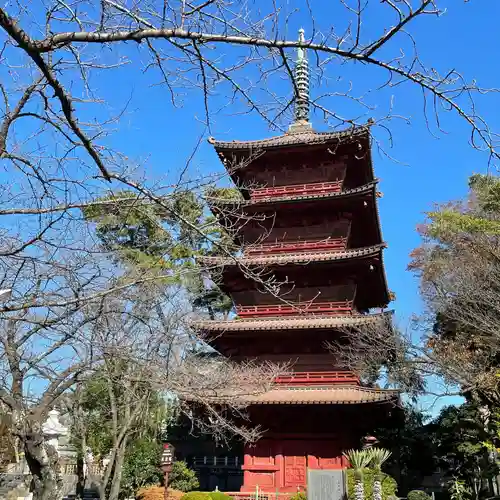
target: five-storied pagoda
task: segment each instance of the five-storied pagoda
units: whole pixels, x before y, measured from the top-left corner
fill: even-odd
[[[256,486],[265,491],[295,492],[307,487],[307,471],[313,469],[340,469],[346,466],[342,453],[350,448],[359,448],[369,429],[387,417],[398,398],[396,392],[362,386],[358,377],[335,360],[328,347],[333,342],[348,342],[349,328],[368,328],[389,322],[391,313],[384,311],[391,299],[387,286],[382,257],[384,247],[377,209],[377,183],[372,169],[369,126],[333,132],[315,132],[309,120],[309,71],[304,49],[299,48],[296,69],[295,121],[284,135],[257,141],[210,141],[241,192],[244,201],[216,202],[212,208],[243,248],[241,258],[207,257],[203,262],[218,274],[221,289],[233,298],[237,315],[234,319],[197,321],[194,326],[202,331],[214,349],[235,361],[256,360],[287,363],[289,371],[278,378],[273,390],[251,399],[249,410],[252,423],[266,429],[263,437],[256,443],[246,446],[243,459],[243,491],[254,491]],[[278,293],[273,293],[272,283],[280,285]]]

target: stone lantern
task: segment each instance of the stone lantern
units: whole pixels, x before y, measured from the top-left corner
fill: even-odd
[[[54,409],[48,413],[48,417],[46,421],[42,426],[42,430],[47,443],[54,448],[54,449],[58,454],[59,444],[59,438],[68,434],[68,428],[63,425],[59,420],[59,412]]]

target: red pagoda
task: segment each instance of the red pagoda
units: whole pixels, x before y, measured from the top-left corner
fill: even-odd
[[[307,61],[304,49],[299,49],[296,70],[295,120],[285,135],[257,141],[210,141],[241,193],[243,201],[215,201],[212,208],[243,249],[241,257],[205,257],[204,264],[218,274],[219,287],[234,301],[236,314],[234,319],[197,321],[195,325],[215,350],[235,361],[260,360],[287,364],[289,371],[278,378],[273,389],[250,400],[249,412],[252,423],[266,430],[258,443],[246,445],[243,460],[243,491],[254,491],[257,485],[263,491],[295,492],[307,487],[307,471],[313,469],[340,469],[346,466],[343,452],[350,448],[358,448],[369,430],[388,417],[398,397],[396,392],[362,386],[358,377],[333,356],[328,347],[332,342],[348,342],[349,329],[390,323],[391,313],[385,310],[392,297],[387,287],[382,256],[384,248],[377,209],[377,184],[372,167],[369,125],[338,132],[315,132],[309,121],[309,82]]]

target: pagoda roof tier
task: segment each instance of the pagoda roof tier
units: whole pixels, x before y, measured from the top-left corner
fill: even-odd
[[[314,260],[297,257],[295,261],[287,261],[266,265],[247,266],[236,263],[224,266],[206,266],[206,270],[210,272],[221,290],[231,296],[237,306],[284,306],[288,303],[293,304],[286,314],[292,314],[292,309],[302,313],[315,312],[320,315],[322,310],[314,307],[315,302],[328,302],[349,301],[345,306],[360,311],[367,311],[374,308],[384,308],[394,299],[388,287],[383,260],[383,249],[379,247],[368,250],[366,254],[359,254],[345,259],[336,259],[333,252],[324,260]],[[262,286],[267,281],[281,284],[279,294],[265,292]],[[280,297],[286,297],[286,302]],[[319,291],[321,299],[317,297]]]
[[[235,208],[248,206],[257,207],[267,207],[274,205],[285,203],[290,203],[306,201],[311,201],[346,198],[359,195],[366,194],[373,192],[378,182],[378,178],[376,180],[355,188],[346,189],[335,192],[335,191],[323,193],[300,194],[296,194],[279,196],[275,196],[267,198],[250,199],[246,200],[242,199],[234,200],[236,199],[208,198],[209,204],[213,211],[219,212],[218,207],[228,207]]]
[[[216,257],[210,256],[200,257],[197,259],[201,264],[215,266],[232,266],[263,265],[284,264],[288,263],[293,264],[303,264],[311,262],[315,262],[338,261],[361,257],[365,257],[378,255],[382,249],[386,247],[385,243],[368,247],[330,251],[302,252],[275,254],[247,257]]]
[[[218,333],[225,332],[257,331],[280,330],[287,330],[336,329],[346,327],[353,327],[386,322],[392,317],[393,311],[386,311],[381,313],[367,314],[357,314],[341,316],[311,316],[289,317],[257,318],[238,319],[228,320],[199,320],[189,322],[194,329],[201,331]]]
[[[395,404],[399,398],[399,391],[360,387],[360,386],[347,385],[334,387],[329,386],[321,387],[279,387],[259,395],[245,397],[245,402],[253,405],[270,404],[298,405],[305,404],[356,404],[382,402],[386,402],[393,401]]]
[[[220,141],[212,137],[208,139],[217,151],[240,151],[245,152],[250,150],[259,149],[267,150],[293,146],[309,146],[315,144],[325,144],[342,142],[347,143],[351,141],[357,140],[362,137],[369,137],[369,132],[370,124],[360,126],[352,127],[345,130],[326,132],[317,132],[308,128],[291,130],[282,135],[260,140],[240,141],[236,140],[230,141]]]
[[[335,405],[391,402],[396,404],[399,398],[399,391],[383,389],[369,388],[352,385],[340,386],[291,387],[276,387],[262,394],[240,394],[228,393],[222,390],[217,394],[212,393],[208,395],[184,394],[182,398],[189,401],[195,402],[200,399],[222,405],[227,401],[234,402],[238,400],[247,405],[271,405],[275,404],[284,405],[324,404]]]
[[[349,187],[354,187],[372,180],[374,176],[371,155],[369,126],[365,125],[339,131],[323,132],[316,132],[309,126],[292,128],[282,135],[261,140],[241,141],[222,141],[210,138],[209,142],[213,145],[224,166],[243,196],[247,199],[254,196],[259,190],[250,186],[282,186],[314,182],[325,182],[337,179]]]
[[[266,242],[256,239],[255,233],[272,230],[276,226],[275,220],[288,221],[293,227],[295,218],[314,219],[320,214],[336,214],[340,217],[352,217],[350,237],[351,246],[358,247],[383,243],[378,211],[376,181],[357,188],[346,190],[336,193],[326,193],[254,200],[232,200],[212,199],[210,205],[212,211],[231,235],[234,240],[240,244],[249,244]],[[353,214],[346,216],[342,214]]]

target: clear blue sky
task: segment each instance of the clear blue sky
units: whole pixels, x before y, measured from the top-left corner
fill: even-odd
[[[380,188],[384,195],[380,202],[383,235],[389,246],[384,255],[390,288],[396,293],[397,299],[393,305],[402,321],[420,310],[417,282],[406,269],[410,251],[420,243],[415,227],[423,220],[425,211],[431,209],[434,203],[463,197],[467,190],[467,178],[474,172],[486,172],[488,155],[473,150],[469,144],[469,128],[454,114],[448,114],[441,122],[446,134],[437,132],[437,139],[427,131],[422,114],[422,102],[420,90],[407,83],[391,89],[374,90],[384,79],[383,74],[366,66],[333,63],[326,70],[327,79],[320,84],[317,78],[313,79],[311,93],[313,99],[326,92],[339,91],[351,80],[358,95],[372,88],[366,100],[377,108],[366,115],[377,119],[388,112],[389,101],[393,96],[394,114],[410,117],[410,125],[403,120],[394,120],[389,124],[393,135],[392,148],[382,130],[375,129],[375,136],[399,163],[373,151],[376,174],[381,180]],[[113,146],[126,154],[134,163],[144,161],[150,182],[172,180],[191,154],[199,136],[206,131],[202,122],[204,110],[200,93],[186,90],[181,107],[172,107],[168,90],[162,86],[152,86],[161,79],[155,70],[143,73],[140,66],[145,57],[138,44],[120,45],[120,54],[132,62],[120,69],[102,73],[90,81],[110,111],[120,110],[125,101],[131,99],[119,129],[109,140]],[[409,30],[415,38],[422,61],[443,73],[453,68],[461,72],[467,80],[475,79],[484,87],[500,86],[499,34],[500,2],[496,0],[447,0],[438,2],[449,10],[439,19],[429,16],[416,21]],[[214,114],[211,134],[222,139],[257,139],[276,134],[256,113],[245,114],[246,104],[240,99]],[[345,11],[332,0],[325,7],[320,0],[311,0],[316,29],[327,33],[333,25],[339,30],[346,25]],[[280,34],[294,39],[299,26],[306,28],[306,38],[312,33],[312,26],[306,3],[299,1],[284,3],[283,14],[292,13],[288,29]],[[204,141],[189,167],[192,176],[223,170],[211,146]],[[494,130],[500,131],[499,94],[477,98],[478,108]],[[387,24],[381,16],[383,8],[377,0],[373,9],[367,12],[364,26],[370,36],[382,32]],[[332,98],[322,103],[350,118],[358,114],[359,108],[341,99]],[[282,97],[291,96],[291,84],[284,78],[274,78],[269,85],[275,93]],[[390,53],[396,54],[400,48],[409,49],[407,41],[395,38]],[[258,8],[265,12],[272,7],[272,2],[255,1],[253,12],[257,17]],[[319,114],[314,114],[313,124],[317,130],[326,130],[328,126]],[[221,95],[215,95],[211,106],[213,111],[226,102],[221,84]],[[230,58],[236,57],[236,52],[226,46],[216,50]],[[266,100],[267,85],[257,84],[262,87],[253,95]],[[255,67],[244,74],[253,81],[258,80],[259,72]],[[114,59],[108,48],[97,49],[103,59]]]
[[[488,155],[473,150],[469,144],[469,130],[457,115],[449,114],[441,121],[446,134],[437,132],[438,138],[429,133],[423,120],[421,92],[415,87],[407,83],[395,88],[369,94],[367,100],[378,108],[367,115],[377,118],[387,113],[389,100],[393,95],[394,113],[411,117],[410,125],[403,120],[393,120],[390,125],[394,140],[392,148],[382,130],[375,130],[376,137],[398,163],[374,151],[375,174],[381,179],[380,189],[385,194],[379,203],[384,237],[390,246],[384,255],[390,287],[398,296],[393,305],[402,322],[420,310],[417,283],[413,276],[406,270],[411,250],[420,244],[415,227],[423,220],[425,211],[431,209],[434,203],[463,197],[467,191],[467,179],[474,172],[486,172]],[[146,158],[150,179],[173,175],[191,153],[199,135],[203,133],[203,104],[198,93],[187,92],[182,107],[173,109],[166,88],[148,86],[159,78],[153,74],[140,75],[129,66],[122,71],[123,79],[117,79],[117,71],[109,83],[99,82],[100,94],[107,94],[110,101],[118,106],[125,96],[132,96],[126,127],[122,127],[114,139],[116,146],[133,158]],[[439,20],[433,16],[420,19],[411,27],[422,60],[442,73],[454,68],[461,72],[467,80],[475,79],[484,87],[500,86],[498,19],[500,15],[500,2],[475,0],[468,2],[455,0],[439,3],[449,9]],[[246,104],[238,100],[214,117],[212,135],[222,139],[259,139],[275,134],[257,114],[241,114]],[[327,72],[329,80],[322,85],[314,78],[311,90],[312,99],[328,91],[340,90],[351,79],[358,94],[383,82],[382,74],[365,66],[331,64]],[[191,171],[193,175],[222,170],[222,166],[211,147],[204,141],[193,161]],[[332,24],[340,26],[345,20],[343,11],[317,6],[320,2],[313,2],[316,19],[316,29],[328,31]],[[478,98],[478,108],[494,130],[500,131],[499,94]],[[308,36],[312,31],[307,11],[300,2],[291,2],[290,12],[295,5],[300,10],[291,17],[288,37],[295,37],[296,30],[303,25]],[[353,117],[359,110],[341,99],[330,99],[324,103],[348,117]],[[378,9],[365,19],[367,31],[375,33],[385,26]],[[284,97],[291,94],[290,83],[283,79],[273,82],[273,91]],[[312,122],[317,130],[326,130],[327,126],[320,115],[315,115]],[[392,49],[409,48],[406,42],[396,40]],[[134,47],[126,54],[137,63],[138,55]],[[257,76],[254,68],[246,76],[255,80]],[[223,103],[223,96],[215,96],[214,103]],[[227,53],[231,49],[219,49]],[[334,81],[340,77],[344,82]]]
[[[373,150],[376,175],[382,180],[379,187],[384,194],[380,206],[384,238],[389,244],[385,259],[390,287],[398,296],[393,304],[402,318],[420,310],[416,282],[406,270],[409,252],[420,243],[415,228],[435,202],[443,202],[464,196],[467,191],[467,177],[474,172],[486,172],[488,155],[473,150],[469,144],[469,130],[456,115],[448,114],[443,119],[445,134],[437,132],[438,139],[428,132],[423,119],[421,94],[417,88],[407,83],[389,91],[373,91],[367,99],[379,108],[366,114],[376,118],[387,113],[389,96],[394,95],[394,113],[411,117],[411,124],[395,119],[390,124],[394,143],[392,149],[383,130],[375,129],[376,137],[398,163]],[[114,139],[115,145],[133,159],[145,158],[149,179],[171,177],[175,182],[175,172],[185,164],[205,126],[201,123],[204,111],[199,94],[188,91],[181,108],[172,108],[168,91],[163,87],[150,87],[151,82],[158,81],[158,75],[143,76],[129,66],[122,71],[122,79],[119,72],[103,74],[106,84],[101,80],[98,86],[99,95],[107,94],[108,100],[118,108],[124,97],[132,96],[127,115]],[[500,10],[500,2],[454,1],[441,2],[450,6],[442,18],[426,17],[416,22],[411,31],[416,39],[422,61],[444,73],[453,67],[461,71],[467,79],[475,79],[485,87],[500,86],[499,32],[497,26]],[[211,134],[222,139],[256,139],[277,134],[256,114],[239,114],[246,106],[238,101],[215,116]],[[360,65],[356,67],[333,65],[328,74],[332,80],[340,76],[347,80],[352,77],[355,88],[364,89],[372,87],[381,81],[380,73]],[[191,174],[222,171],[222,167],[211,146],[204,141],[192,163]],[[500,131],[500,94],[478,98],[478,107],[494,130]],[[345,101],[330,99],[327,105],[349,117],[352,110]],[[273,90],[285,97],[291,94],[290,84],[283,79]],[[313,79],[311,93],[312,99],[326,91]],[[321,117],[315,114],[313,124],[318,131],[328,129]],[[292,18],[292,25],[299,28],[301,17],[299,13]],[[325,30],[334,19],[320,19]],[[329,91],[336,91],[335,82],[329,81]],[[133,48],[128,55],[136,59],[137,54]]]

